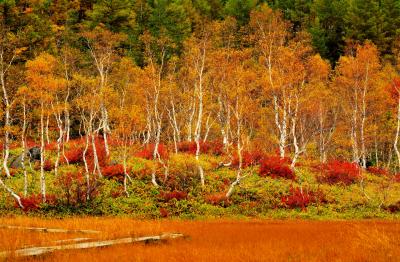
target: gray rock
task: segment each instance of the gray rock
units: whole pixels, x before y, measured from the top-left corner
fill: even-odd
[[[30,148],[28,152],[29,158],[31,162],[38,160],[40,160],[41,153],[40,151],[40,147],[35,146],[35,147]]]
[[[10,167],[13,168],[22,168],[22,158],[23,154],[20,155],[12,161]]]
[[[39,161],[40,159],[40,147],[33,147],[31,148],[25,152],[25,160],[30,160],[30,162]],[[11,162],[10,167],[13,168],[22,168],[22,157],[24,153],[22,153]]]

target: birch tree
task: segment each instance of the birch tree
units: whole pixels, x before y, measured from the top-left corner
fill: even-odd
[[[3,164],[3,168],[7,176],[10,177],[10,172],[8,167],[9,149],[10,139],[11,119],[11,115],[10,113],[12,101],[13,96],[10,96],[11,89],[9,85],[8,76],[11,67],[15,61],[26,49],[25,47],[21,48],[18,48],[18,40],[16,35],[9,31],[5,29],[4,21],[0,21],[0,83],[2,91],[4,107],[4,139]]]
[[[116,50],[119,44],[125,39],[125,35],[113,33],[109,31],[98,26],[94,30],[85,32],[81,35],[85,38],[88,47],[90,56],[93,60],[94,66],[99,76],[99,80],[98,93],[106,93],[106,89],[108,88],[108,80],[110,71],[113,63],[116,59]],[[110,152],[109,149],[107,135],[110,131],[107,107],[106,104],[107,100],[104,96],[100,105],[101,111],[102,129],[104,140],[105,149],[108,156]]]
[[[45,160],[45,117],[49,112],[48,104],[51,104],[53,98],[51,91],[56,89],[63,83],[63,79],[58,77],[56,74],[57,62],[55,57],[46,53],[42,53],[33,60],[27,62],[26,65],[27,70],[26,73],[26,78],[30,92],[31,92],[30,97],[39,105],[39,125],[40,147],[40,184],[42,199],[44,203],[46,200],[46,186],[44,166]]]
[[[370,100],[376,90],[377,78],[379,76],[380,64],[377,50],[375,46],[367,42],[365,45],[357,47],[355,56],[350,55],[342,57],[339,61],[336,71],[337,76],[335,80],[335,84],[341,93],[342,97],[346,99],[345,111],[349,119],[350,137],[352,147],[353,161],[357,163],[361,161],[361,166],[366,168],[367,156],[367,137],[366,130],[367,120],[371,113],[369,110]]]
[[[288,84],[286,80],[286,75],[292,73],[288,71],[290,65],[281,54],[290,51],[285,45],[289,38],[288,23],[283,20],[282,14],[278,11],[274,11],[266,5],[262,5],[259,11],[254,11],[251,15],[250,23],[251,39],[254,43],[262,66],[260,73],[260,78],[262,79],[266,94],[272,97],[272,108],[274,113],[275,123],[277,130],[279,153],[282,158],[285,157],[285,151],[287,146],[289,123],[289,112],[291,105],[291,97]]]
[[[208,82],[206,77],[208,77],[206,72],[208,52],[210,48],[210,33],[204,30],[199,38],[193,38],[187,40],[185,44],[185,50],[184,55],[185,59],[184,64],[187,70],[187,77],[191,83],[192,89],[194,93],[195,101],[195,119],[194,140],[196,144],[196,151],[195,155],[198,167],[198,170],[202,186],[205,186],[205,179],[203,167],[202,167],[200,162],[201,142],[201,137],[203,125],[204,109],[204,105]]]

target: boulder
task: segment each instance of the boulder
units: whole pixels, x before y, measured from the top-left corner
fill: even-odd
[[[35,146],[35,147],[30,148],[28,152],[29,158],[31,162],[38,160],[40,160],[41,152],[40,147]]]
[[[10,167],[13,168],[22,168],[22,158],[23,154],[20,155],[12,161]]]

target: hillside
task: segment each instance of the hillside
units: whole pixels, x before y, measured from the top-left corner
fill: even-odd
[[[27,195],[23,196],[24,178],[23,169],[12,169],[12,178],[6,180],[7,185],[21,193],[24,210],[19,209],[16,201],[3,191],[0,209],[3,214],[29,213],[45,216],[100,215],[115,215],[145,218],[177,217],[182,218],[229,217],[290,218],[333,219],[376,218],[398,218],[400,206],[399,200],[400,178],[383,169],[371,168],[365,171],[350,163],[335,161],[322,165],[317,161],[305,160],[297,164],[293,171],[289,168],[290,161],[281,161],[279,157],[265,155],[256,151],[245,153],[240,184],[236,185],[232,194],[226,197],[230,187],[237,177],[237,158],[233,160],[230,167],[225,167],[220,164],[228,159],[220,152],[217,144],[209,143],[209,152],[200,156],[200,164],[203,168],[205,176],[205,183],[202,187],[194,152],[186,145],[179,147],[185,152],[171,153],[165,146],[162,152],[163,164],[153,162],[148,148],[139,148],[128,155],[126,168],[129,179],[125,179],[124,166],[119,164],[121,148],[115,145],[109,159],[105,155],[105,151],[101,149],[102,142],[100,138],[97,143],[102,174],[91,177],[88,191],[83,170],[82,156],[76,153],[83,150],[81,141],[75,140],[65,145],[65,155],[69,162],[64,161],[54,174],[54,160],[57,154],[53,144],[47,147],[50,156],[46,161],[46,203],[42,204],[40,192],[40,176],[39,163],[36,161],[27,166]],[[21,148],[11,149],[11,155],[14,157],[21,153]],[[152,184],[151,180],[153,169],[156,173],[157,187]],[[168,173],[164,173],[167,166]]]

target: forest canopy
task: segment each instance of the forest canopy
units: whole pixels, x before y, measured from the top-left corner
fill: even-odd
[[[165,170],[164,183],[168,177],[168,152],[190,152],[195,156],[196,170],[202,186],[206,183],[206,174],[201,161],[201,155],[212,151],[216,155],[223,155],[225,162],[238,168],[238,173],[225,196],[230,196],[241,179],[247,153],[259,149],[264,154],[278,156],[278,163],[284,163],[289,178],[300,159],[312,159],[324,163],[333,159],[351,162],[364,169],[370,166],[382,167],[398,172],[400,161],[398,145],[400,130],[400,79],[399,72],[400,50],[400,0],[284,0],[280,1],[234,0],[97,0],[20,0],[1,0],[0,5],[0,83],[2,90],[1,125],[4,174],[11,178],[9,153],[13,143],[20,143],[25,153],[31,143],[39,148],[41,195],[46,200],[46,165],[49,155],[53,153],[55,175],[60,165],[72,162],[65,154],[64,146],[77,138],[84,147],[74,155],[89,188],[93,177],[100,176],[108,169],[103,165],[117,150],[123,169],[125,190],[128,177],[127,160],[132,154],[132,148],[145,148],[140,156],[152,161]],[[154,166],[151,172],[151,183],[156,187],[162,184]],[[0,181],[5,188],[18,200],[18,195]],[[53,142],[55,151],[47,155],[47,149]]]

